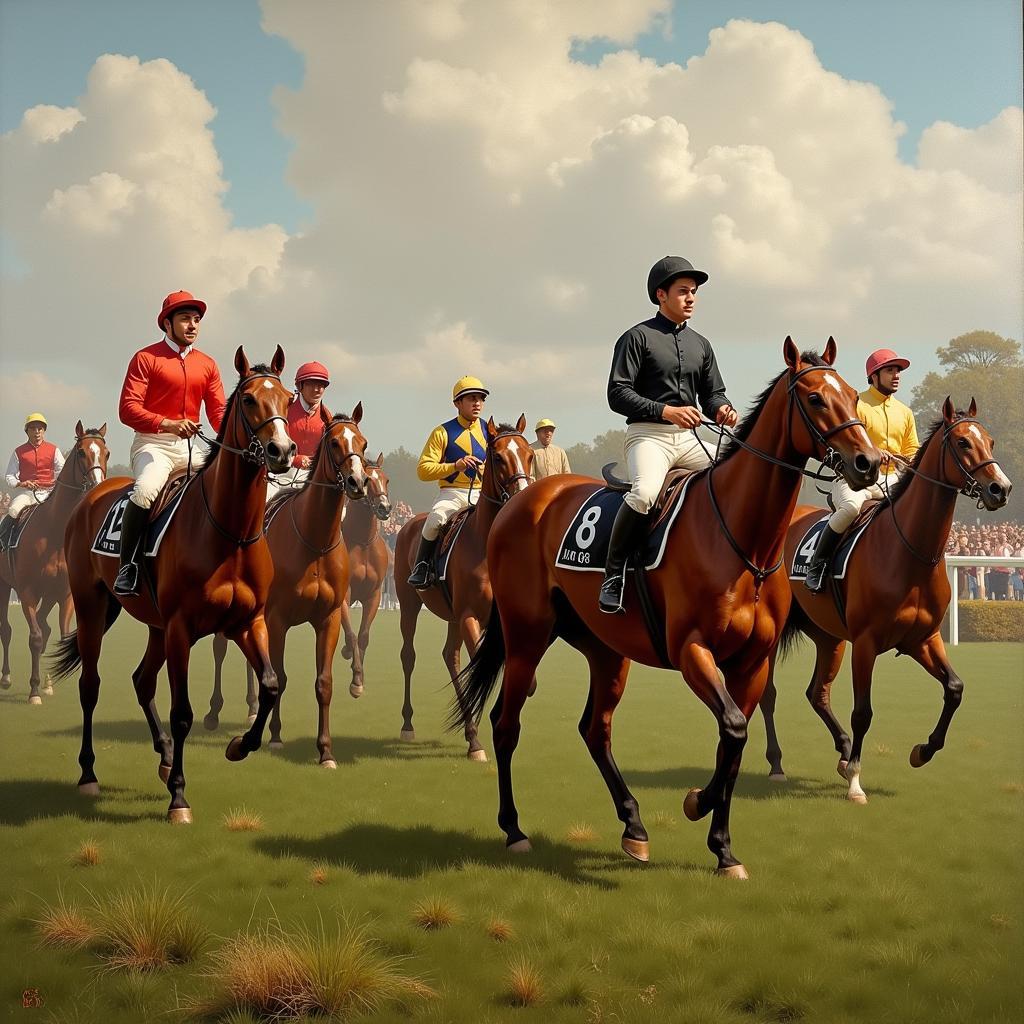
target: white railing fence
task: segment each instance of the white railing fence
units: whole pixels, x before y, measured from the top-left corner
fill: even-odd
[[[1005,567],[1016,568],[1024,566],[1024,558],[1018,557],[986,556],[953,556],[949,555],[945,560],[952,593],[949,611],[949,632],[951,645],[958,645],[959,641],[959,594],[957,569],[961,567]]]

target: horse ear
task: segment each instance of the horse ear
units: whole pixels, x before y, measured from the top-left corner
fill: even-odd
[[[379,454],[375,464],[377,468],[381,468],[383,464],[383,453],[382,450]]]
[[[277,345],[271,364],[272,370],[279,376],[283,372],[285,365],[285,356],[283,350],[280,345]]]
[[[498,431],[492,416],[489,419],[487,423],[487,432],[490,438],[492,439],[497,436]]]
[[[834,365],[837,352],[837,346],[834,338],[830,336],[826,344],[822,357],[825,363],[829,365]]]
[[[951,400],[950,396],[947,396],[944,402],[942,410],[943,417],[946,422],[952,422],[955,418],[955,408]]]
[[[351,419],[358,425],[362,419],[363,413],[363,408],[361,402],[359,402],[353,411]]]
[[[105,421],[97,431],[100,436],[105,438],[107,428],[107,424]]]
[[[525,431],[527,422],[525,415],[525,413],[522,413],[519,418],[516,425],[517,432],[521,434]]]
[[[799,351],[791,337],[787,335],[784,343],[783,350],[784,358],[787,365],[791,370],[797,370],[801,360]]]
[[[76,424],[76,435],[79,440],[84,436],[85,431],[81,420],[78,420]]]
[[[234,366],[240,377],[244,377],[248,376],[250,368],[249,362],[244,353],[241,344],[236,351],[234,359]]]
[[[968,411],[968,415],[971,419],[976,417],[977,409],[975,398],[972,396],[970,404]]]

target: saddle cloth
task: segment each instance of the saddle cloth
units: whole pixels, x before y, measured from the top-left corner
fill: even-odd
[[[821,517],[815,521],[805,533],[796,549],[790,569],[789,580],[794,581],[805,581],[812,558],[820,536],[831,513],[822,510]],[[832,557],[829,568],[833,579],[844,580],[851,553],[872,519],[875,510],[873,502],[872,514],[859,516],[858,519],[844,535]]]
[[[186,491],[197,480],[196,475],[186,479],[184,475],[171,479],[154,503],[143,539],[142,552],[145,557],[154,557],[158,552],[161,543]],[[110,507],[96,536],[91,549],[93,553],[117,558],[120,553],[121,525],[131,486],[126,486],[123,492]]]
[[[620,488],[598,487],[582,505],[567,528],[555,558],[556,567],[573,571],[604,572],[612,525],[626,494]],[[644,567],[648,570],[656,569],[660,565],[670,532],[683,505],[688,488],[694,477],[702,474],[689,474],[668,498],[664,506],[654,513],[654,524],[647,536],[644,548]]]
[[[33,514],[40,506],[36,505],[30,505],[22,510],[12,527],[6,543],[0,543],[0,551],[5,551],[12,555],[19,543],[22,534],[28,522]]]
[[[450,557],[458,537],[472,511],[472,507],[460,510],[443,528],[444,532],[441,538],[435,558],[435,579],[439,582],[445,581]]]

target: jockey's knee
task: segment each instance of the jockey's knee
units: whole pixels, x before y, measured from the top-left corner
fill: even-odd
[[[429,541],[433,541],[437,539],[439,532],[445,521],[445,517],[438,513],[431,511],[427,516],[424,522],[422,532],[423,539]]]
[[[624,501],[631,509],[639,514],[645,515],[649,512],[657,497],[659,489],[653,489],[637,481],[629,493],[625,496]]]
[[[154,486],[148,482],[138,480],[129,496],[129,500],[138,507],[148,510],[153,504],[159,492],[161,484]]]

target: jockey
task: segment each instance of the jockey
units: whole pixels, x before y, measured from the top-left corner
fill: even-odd
[[[296,393],[289,407],[287,432],[297,445],[297,453],[294,463],[295,469],[284,477],[268,477],[267,495],[268,501],[282,489],[288,487],[300,487],[308,479],[311,466],[324,431],[331,420],[331,414],[322,401],[324,392],[330,384],[329,372],[321,362],[313,361],[302,364],[298,369],[295,378]]]
[[[695,305],[698,289],[709,277],[679,256],[667,256],[655,263],[648,276],[647,294],[659,313],[625,332],[615,345],[607,392],[610,408],[626,417],[625,458],[632,486],[616,516],[611,533],[605,571],[599,597],[600,610],[609,614],[622,611],[626,560],[645,534],[650,509],[663,485],[669,469],[676,467],[697,471],[709,465],[711,459],[695,434],[703,414],[724,426],[734,426],[738,417],[728,398],[710,341],[687,326]]]
[[[137,432],[129,453],[135,483],[125,509],[121,530],[120,568],[113,587],[115,595],[128,596],[138,593],[138,569],[136,558],[148,518],[146,513],[173,471],[188,468],[190,457],[189,439],[198,433],[201,402],[214,431],[219,432],[226,404],[222,382],[216,362],[206,354],[194,348],[206,304],[185,290],[167,294],[156,322],[165,333],[163,339],[135,353],[129,364],[120,395],[119,419]],[[193,453],[192,462],[203,460]]]
[[[878,349],[868,357],[865,367],[869,388],[858,396],[857,414],[864,423],[869,439],[882,453],[881,470],[885,477],[874,485],[857,491],[852,490],[841,475],[833,482],[831,494],[834,511],[819,538],[805,582],[811,592],[818,593],[823,589],[830,560],[838,545],[844,531],[852,524],[869,498],[881,500],[899,478],[900,466],[892,459],[894,455],[907,460],[912,459],[920,446],[913,411],[893,396],[899,387],[901,371],[910,366],[910,362],[889,349]]]
[[[441,527],[460,510],[476,504],[486,453],[487,442],[480,421],[484,402],[489,393],[480,380],[471,376],[463,376],[453,386],[452,399],[458,413],[456,417],[436,427],[426,441],[417,466],[417,475],[425,482],[438,481],[441,493],[424,522],[415,566],[407,582],[419,591],[431,586],[433,556]]]
[[[29,414],[23,427],[29,440],[15,449],[8,464],[5,481],[12,488],[23,489],[23,493],[16,495],[12,501],[6,515],[0,523],[0,546],[6,546],[15,522],[22,511],[29,506],[38,504],[48,496],[65,463],[63,453],[53,444],[43,440],[48,423],[43,414],[38,412]]]
[[[567,474],[572,472],[564,449],[551,443],[556,429],[554,421],[548,418],[543,418],[537,422],[535,429],[537,440],[531,447],[535,452],[533,464],[533,478],[538,480],[550,475]]]

